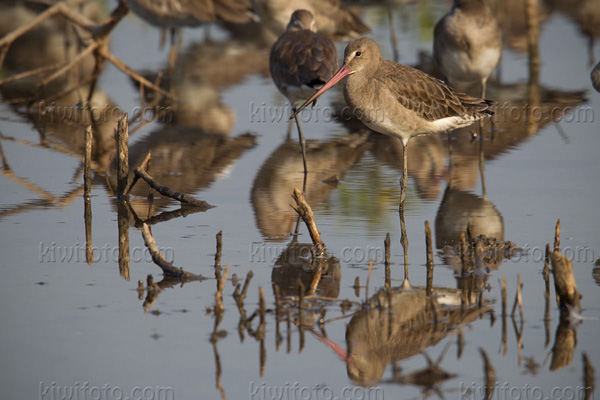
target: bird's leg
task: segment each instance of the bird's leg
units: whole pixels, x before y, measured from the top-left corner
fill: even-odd
[[[294,117],[298,131],[299,139],[300,144],[302,153],[304,170],[304,174],[307,174],[308,172],[306,158],[305,144],[305,140],[301,129],[299,121],[297,116]]]
[[[449,162],[448,173],[448,185],[451,189],[453,187],[454,167],[453,163],[452,142],[452,132],[448,132],[448,158]]]
[[[173,83],[174,75],[174,70],[177,57],[177,43],[179,40],[178,33],[176,28],[171,28],[170,35],[171,35],[171,39],[168,66],[169,88],[170,93],[173,94],[174,90],[174,81]]]
[[[480,143],[479,150],[479,163],[480,175],[482,190],[482,195],[483,199],[487,199],[486,187],[485,178],[485,162],[483,148],[483,135],[481,132],[480,136],[479,145]]]
[[[481,90],[481,98],[484,99],[485,99],[486,91],[486,86],[487,78],[483,78],[485,79],[482,79],[481,84],[482,89]]]
[[[400,241],[403,248],[404,258],[404,280],[403,287],[410,287],[409,281],[408,268],[408,237],[407,237],[404,213],[405,193],[408,179],[407,178],[407,143],[403,143],[403,173],[401,181],[401,192],[399,209],[399,213],[401,229],[401,237]]]
[[[401,190],[400,203],[400,207],[403,208],[404,203],[405,199],[405,195],[408,178],[407,175],[407,143],[406,145],[403,141],[403,174],[400,182]]]
[[[404,215],[404,203],[400,202],[399,213],[401,229],[401,235],[400,242],[403,249],[404,269],[404,281],[402,287],[407,289],[410,288],[409,278],[408,263],[408,236],[407,236],[405,220]]]
[[[294,122],[291,118],[289,121],[287,133],[286,139],[289,140],[291,139],[291,133],[293,128],[293,124]],[[295,109],[292,109],[293,114],[295,111]]]

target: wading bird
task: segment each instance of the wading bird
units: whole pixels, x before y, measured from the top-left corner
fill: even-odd
[[[330,36],[354,38],[367,33],[371,31],[369,27],[364,23],[356,13],[343,4],[341,0],[251,0],[252,7],[265,25],[273,32],[277,35],[282,34],[285,30],[291,14],[296,10],[303,9],[310,11],[313,15],[321,33]]]
[[[176,37],[180,28],[185,27],[194,27],[202,24],[221,20],[236,23],[245,23],[250,21],[252,16],[249,11],[250,5],[248,0],[127,0],[127,3],[135,14],[150,24],[170,31],[171,37],[171,45],[169,59],[169,71],[172,73],[176,58]]]
[[[455,0],[452,9],[436,25],[434,31],[434,43],[433,50],[435,61],[450,85],[462,91],[463,86],[475,83],[481,83],[481,98],[485,97],[487,79],[498,64],[502,53],[502,40],[498,21],[488,6],[481,0]]]
[[[489,108],[492,102],[454,91],[443,82],[428,75],[421,71],[384,59],[377,43],[368,38],[360,38],[349,43],[345,49],[344,63],[335,76],[297,110],[294,116],[344,77],[348,77],[344,86],[344,98],[357,117],[368,127],[377,132],[397,137],[403,142],[403,175],[401,183],[401,193],[400,209],[402,213],[407,182],[407,146],[411,137],[444,132],[470,125],[488,115],[493,114]]]
[[[279,38],[272,47],[269,60],[270,72],[274,82],[280,92],[288,99],[292,106],[292,110],[295,111],[297,103],[312,95],[332,78],[338,67],[337,53],[334,43],[328,38],[318,33],[313,14],[306,10],[295,10],[291,17],[286,31]],[[298,119],[295,117],[302,153],[305,172],[307,173],[305,147],[305,143]],[[288,130],[288,138],[291,132],[292,123],[291,118]]]

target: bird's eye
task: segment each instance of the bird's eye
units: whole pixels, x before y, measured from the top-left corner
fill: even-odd
[[[360,57],[362,53],[360,52],[362,51],[356,51],[355,54],[356,57]]]

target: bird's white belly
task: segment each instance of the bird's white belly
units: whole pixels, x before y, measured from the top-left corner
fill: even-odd
[[[501,49],[491,48],[485,48],[470,57],[468,53],[464,51],[449,51],[445,53],[442,62],[445,73],[451,81],[470,82],[480,81],[487,78],[498,64],[501,53]]]

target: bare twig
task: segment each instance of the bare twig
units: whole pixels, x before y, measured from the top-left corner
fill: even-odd
[[[520,275],[519,273],[517,276],[517,289],[513,306],[511,313],[511,317],[514,317],[515,312],[518,304],[520,316],[521,321],[523,321],[523,315],[522,296],[521,292],[522,288],[522,285]]]
[[[560,249],[560,217],[557,221],[555,229],[554,247],[554,251],[559,251]]]
[[[496,380],[496,376],[495,371],[484,349],[480,347],[479,351],[484,361],[484,366],[485,388],[485,400],[491,400],[495,390]]]
[[[372,273],[373,263],[373,259],[370,259],[369,262],[369,266],[366,284],[365,293],[365,302],[368,301],[369,290],[371,273]]]
[[[425,221],[426,248],[426,266],[427,270],[426,275],[426,293],[429,297],[433,292],[432,286],[433,284],[433,268],[434,270],[432,243],[431,230],[430,226],[429,221]]]
[[[216,268],[220,267],[221,263],[222,247],[222,231],[219,231],[216,236],[216,247],[215,262],[215,266]]]
[[[325,246],[322,240],[319,232],[315,223],[313,214],[312,210],[306,201],[302,192],[298,189],[294,188],[292,196],[297,205],[297,209],[293,207],[303,220],[308,228],[313,244],[317,248],[318,257],[325,253]]]
[[[187,272],[181,268],[174,267],[172,263],[168,262],[160,252],[150,231],[149,227],[146,223],[142,223],[142,227],[141,229],[143,238],[147,248],[149,249],[152,259],[163,271],[165,275],[185,280],[203,280],[202,276]]]
[[[188,195],[174,191],[167,187],[162,185],[156,181],[145,171],[138,167],[134,171],[135,175],[147,182],[152,188],[158,192],[163,195],[179,201],[188,205],[208,209],[215,207],[204,201],[196,199]]]
[[[117,142],[117,197],[120,199],[126,198],[125,190],[126,190],[128,182],[129,168],[128,141],[129,136],[127,118],[127,112],[119,120],[115,133],[115,137]]]
[[[47,65],[20,73],[4,79],[0,80],[0,86],[2,86],[18,80],[33,76],[57,69],[63,67],[67,63],[54,63],[56,64]]]
[[[148,151],[148,153],[139,167],[138,167],[140,170],[147,171],[147,167],[149,163],[151,160],[151,151]],[[130,193],[132,189],[135,185],[139,179],[138,175],[134,173],[134,175],[132,181],[129,186],[125,191],[125,196],[129,196]]]
[[[389,289],[391,286],[391,277],[390,260],[390,256],[391,238],[389,233],[387,233],[384,241],[385,255],[385,286]]]
[[[176,100],[174,95],[157,86],[148,80],[131,69],[128,65],[118,58],[111,53],[108,49],[104,48],[99,48],[100,55],[112,63],[116,67],[123,72],[143,85],[151,89],[172,100]]]
[[[92,152],[93,134],[91,125],[86,128],[85,134],[85,145],[84,168],[84,196],[88,199],[91,195],[91,178],[92,180],[91,170]]]
[[[552,270],[554,278],[555,289],[557,297],[557,305],[561,308],[565,308],[568,306],[572,306],[578,309],[580,308],[580,296],[578,292],[577,287],[573,273],[573,266],[571,260],[555,250],[551,253]]]

